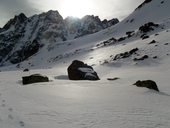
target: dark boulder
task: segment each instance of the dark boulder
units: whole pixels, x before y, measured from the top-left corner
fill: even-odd
[[[155,56],[154,55],[153,59],[157,59],[159,57]]]
[[[93,69],[92,67],[86,64],[81,61],[77,60],[74,60],[70,66],[69,66],[67,70],[68,72],[68,76],[70,80],[99,80],[99,78],[97,74]]]
[[[23,85],[35,83],[42,82],[49,82],[49,78],[47,76],[43,76],[39,74],[32,74],[34,75],[26,76],[22,77],[22,79]]]
[[[23,72],[28,72],[30,70],[26,68],[26,69],[23,70]]]
[[[116,77],[114,78],[107,78],[107,80],[112,81],[114,81],[119,79],[121,78]]]
[[[153,40],[148,44],[155,44],[156,42],[157,41]]]
[[[159,90],[157,86],[156,82],[152,81],[153,80],[149,80],[141,81],[140,80],[138,81],[132,85],[136,85],[138,87],[146,87],[146,88],[154,90],[159,92]]]

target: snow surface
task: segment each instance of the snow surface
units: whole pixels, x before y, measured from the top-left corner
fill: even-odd
[[[19,65],[15,65],[6,67],[1,67],[0,78],[0,128],[48,128],[46,127],[55,128],[125,128],[170,128],[170,87],[169,83],[170,69],[170,19],[169,8],[170,4],[168,0],[164,0],[164,4],[160,5],[160,0],[154,0],[139,10],[135,11],[126,19],[114,27],[109,28],[97,33],[76,39],[63,42],[59,42],[47,45],[35,55]],[[98,74],[101,80],[97,81],[72,81],[68,80],[67,72],[67,68],[75,58],[83,61],[88,64],[92,65],[94,69]],[[22,76],[30,75],[36,73],[46,75],[50,78],[50,82],[46,83],[39,83],[22,86]],[[148,39],[142,40],[138,28],[150,20],[161,25],[160,27],[148,33],[149,37]],[[106,46],[97,47],[98,44],[113,37],[117,38],[125,35],[125,32],[130,30],[135,30],[135,35],[121,42]],[[146,88],[139,88],[133,85],[138,80],[149,80],[147,79],[153,80],[157,83],[160,93]],[[120,53],[123,53],[131,50],[134,48],[138,48],[137,54],[134,54],[127,58],[114,61],[112,57]],[[133,61],[134,58],[143,56],[144,55],[149,55],[148,59],[141,61]],[[125,21],[130,18],[135,19],[134,23],[125,23]],[[115,78],[117,77],[121,79],[113,81],[108,81],[107,78]],[[26,68],[30,68],[30,72],[22,72]],[[153,40],[157,42],[153,44],[148,44]],[[141,19],[144,14],[145,18]]]
[[[4,72],[0,74],[0,105],[0,128],[15,128],[23,127],[34,128],[59,127],[66,128],[70,127],[85,128],[83,127],[99,128],[108,127],[106,128],[118,127],[122,128],[126,127],[129,128],[133,127],[138,128],[154,127],[165,128],[170,127],[170,104],[169,100],[170,95],[169,80],[170,70],[169,72],[170,66],[165,63],[170,63],[170,59],[163,61],[161,66],[136,67],[126,67],[120,68],[106,67],[100,66],[101,70],[97,70],[102,80],[96,82],[86,81],[70,81],[65,77],[64,67],[52,69],[38,70],[33,70],[28,73],[20,71],[16,71]],[[24,75],[32,74],[37,72],[43,74],[50,76],[52,82],[46,83],[40,83],[23,86],[21,83],[21,77]],[[138,88],[132,84],[139,79],[154,79],[157,83],[161,92],[160,93],[143,88]],[[113,81],[107,81],[106,77],[119,77],[121,80]],[[113,70],[113,73],[108,71]]]

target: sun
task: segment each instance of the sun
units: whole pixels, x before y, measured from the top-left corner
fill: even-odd
[[[60,6],[60,13],[61,13],[63,17],[71,16],[80,18],[88,14],[91,14],[93,7],[93,5],[91,1],[89,0],[63,0]]]

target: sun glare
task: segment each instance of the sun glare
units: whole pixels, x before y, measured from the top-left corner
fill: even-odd
[[[60,6],[60,13],[61,13],[63,17],[71,16],[80,18],[84,16],[85,15],[90,14],[91,10],[92,12],[93,6],[93,5],[91,1],[89,0],[63,0]]]

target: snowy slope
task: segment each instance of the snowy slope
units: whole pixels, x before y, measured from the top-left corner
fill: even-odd
[[[45,46],[36,54],[20,64],[6,67],[1,67],[0,78],[0,128],[18,128],[22,127],[27,128],[44,128],[49,127],[72,128],[111,128],[115,127],[122,128],[170,128],[170,104],[169,100],[170,94],[169,78],[170,74],[170,18],[168,11],[170,4],[168,0],[164,0],[164,2],[157,0],[153,0],[138,9],[137,9],[128,17],[114,27],[109,28],[94,34],[85,36],[77,39],[53,43]],[[69,81],[67,75],[67,68],[74,59],[78,59],[93,66],[95,70],[98,74],[101,80],[96,82],[86,81]],[[40,73],[50,77],[51,82],[47,83],[40,83],[23,86],[21,80],[23,76],[32,74],[34,73]],[[146,80],[148,79],[154,80],[158,85],[160,92],[156,92],[145,88],[138,88],[133,85],[137,80]],[[159,26],[155,27],[153,25],[150,31],[144,33],[138,28],[149,22],[153,22]],[[128,52],[135,48],[140,49],[134,54],[128,56],[130,57],[114,59],[118,54]],[[132,36],[127,37],[126,32],[130,31],[134,30]],[[108,81],[107,78],[114,78],[116,77],[121,78],[115,81]],[[135,61],[145,55],[149,56],[147,59]],[[133,23],[124,23],[129,19],[134,19]],[[26,68],[32,69],[28,72],[22,72]],[[125,37],[123,41],[118,41],[120,37]],[[143,34],[149,38],[143,39]],[[116,40],[114,42],[113,36]]]
[[[169,12],[170,8],[169,10],[170,1],[166,0],[150,0],[152,1],[150,2],[145,4],[140,8],[135,9],[135,11],[130,15],[126,18],[119,24],[115,27],[114,28],[114,32],[115,30],[117,34],[118,32],[120,37],[120,34],[125,34],[126,31],[131,31],[136,29],[140,26],[148,22],[152,22],[159,23],[166,22],[170,17]]]

